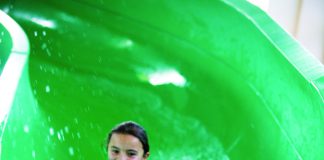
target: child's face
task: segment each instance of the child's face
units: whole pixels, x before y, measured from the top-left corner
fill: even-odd
[[[113,133],[110,139],[110,141],[108,147],[108,154],[109,160],[146,160],[146,156],[143,156],[144,151],[141,143],[138,138],[128,134],[119,134]]]

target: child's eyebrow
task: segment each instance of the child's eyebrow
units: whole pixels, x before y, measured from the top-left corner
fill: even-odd
[[[137,151],[133,149],[128,149],[125,151],[130,152],[137,153]]]
[[[119,148],[115,146],[111,146],[112,149],[118,149],[119,151]]]

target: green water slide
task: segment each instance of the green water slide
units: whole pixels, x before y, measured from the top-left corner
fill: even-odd
[[[151,147],[150,160],[322,160],[324,151],[324,67],[262,11],[245,1],[233,0],[214,1],[170,0],[115,1],[95,0],[68,0],[64,1],[52,0],[1,0],[0,5],[0,113],[0,160],[63,160],[67,159],[86,160],[107,159],[105,148],[105,139],[109,130],[118,123],[129,120],[136,121],[145,127],[148,133]]]

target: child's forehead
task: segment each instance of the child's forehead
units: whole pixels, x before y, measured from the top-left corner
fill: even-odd
[[[110,147],[114,147],[123,150],[133,150],[140,151],[138,150],[142,149],[142,145],[138,138],[134,136],[127,134],[119,134],[113,133],[115,134],[112,134],[109,145]]]

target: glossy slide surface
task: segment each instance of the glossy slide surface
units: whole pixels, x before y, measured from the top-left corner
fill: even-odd
[[[108,159],[104,148],[106,135],[113,126],[123,121],[132,120],[142,124],[149,134],[152,160],[209,160],[250,159],[293,160],[297,159],[314,160],[323,158],[324,148],[324,71],[323,66],[308,53],[276,24],[262,11],[244,1],[231,0],[217,1],[170,1],[166,0],[154,1],[121,1],[75,0],[59,1],[21,0],[17,1],[3,0],[0,4],[0,40],[0,106],[0,141],[0,160],[43,159],[55,160],[72,159],[81,160]]]

